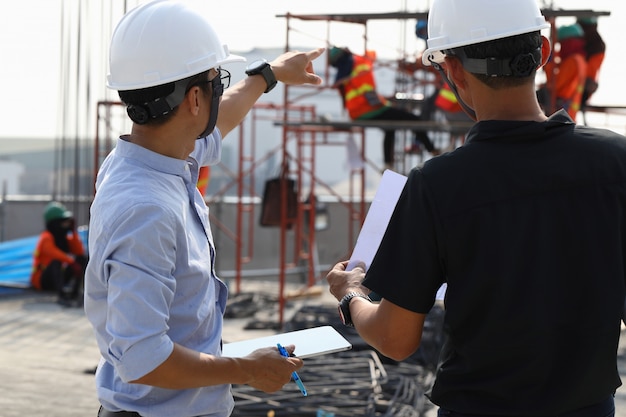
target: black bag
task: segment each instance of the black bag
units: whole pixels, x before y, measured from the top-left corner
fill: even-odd
[[[286,187],[287,209],[287,227],[291,228],[295,222],[297,215],[297,202],[298,200],[295,180],[287,177],[285,167],[279,177],[273,178],[266,181],[264,188],[261,209],[260,225],[267,227],[281,227],[281,206],[282,186],[284,183]]]

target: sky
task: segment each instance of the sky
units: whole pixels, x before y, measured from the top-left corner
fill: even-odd
[[[66,83],[75,78],[84,77],[88,70],[91,100],[117,99],[115,95],[104,87],[107,65],[108,44],[112,27],[121,16],[122,5],[134,6],[141,0],[102,0],[102,4],[94,0],[0,0],[5,12],[0,14],[0,81],[3,95],[0,104],[0,138],[53,138],[72,129],[67,128],[67,124],[74,125],[74,130],[81,131],[80,122],[74,122],[73,114],[80,114],[82,109],[90,108],[82,99],[75,99],[73,105],[67,105],[64,97],[77,97],[79,93]],[[426,11],[431,0],[389,0],[382,2],[366,2],[362,0],[266,0],[262,2],[250,0],[190,0],[205,11],[223,41],[234,51],[248,51],[258,47],[284,47],[286,40],[286,19],[275,16],[289,14],[361,13],[406,11]],[[623,54],[625,50],[620,22],[626,22],[626,2],[615,0],[595,0],[592,10],[612,12],[611,16],[600,18],[599,30],[607,44],[607,53],[600,77],[600,87],[592,101],[599,105],[626,105],[623,91]],[[327,33],[332,42],[357,50],[363,46],[361,25],[297,21],[292,19],[290,46],[296,48],[326,46]],[[418,51],[425,46],[413,36],[414,21],[379,21],[368,24],[368,47],[375,50],[380,58],[397,58],[401,49]],[[82,8],[82,13],[90,19],[104,21],[103,27],[82,33],[88,45],[81,53],[89,56],[80,72],[62,47],[63,20],[69,21],[75,18],[71,9],[90,3]],[[552,7],[570,10],[591,8],[589,2],[584,0],[555,0],[539,4],[552,3]],[[78,71],[77,75],[64,76],[63,71]],[[568,23],[566,18],[556,23]]]

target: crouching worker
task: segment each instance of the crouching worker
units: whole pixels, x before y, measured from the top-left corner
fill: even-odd
[[[85,267],[87,262],[84,247],[75,226],[75,222],[72,212],[68,211],[65,206],[57,202],[49,202],[44,211],[45,230],[40,235],[34,254],[33,270],[31,276],[31,286],[37,290],[58,292],[59,297],[58,302],[64,305],[82,305],[82,291]]]

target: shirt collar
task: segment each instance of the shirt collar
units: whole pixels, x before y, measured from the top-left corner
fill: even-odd
[[[125,158],[133,160],[137,163],[163,173],[184,177],[188,176],[188,161],[170,157],[160,154],[128,141],[125,136],[121,136],[118,140],[116,148],[116,153]]]
[[[467,136],[466,143],[486,140],[499,139],[512,140],[530,138],[541,138],[549,130],[570,125],[575,125],[575,123],[571,118],[566,111],[562,109],[552,114],[545,122],[523,121],[489,120],[476,123],[470,130]]]

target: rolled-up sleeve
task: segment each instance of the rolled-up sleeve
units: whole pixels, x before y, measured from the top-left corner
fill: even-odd
[[[175,232],[177,228],[173,215],[160,207],[152,205],[137,205],[130,208],[120,217],[119,222],[111,227],[108,241],[102,243],[107,249],[103,264],[103,274],[108,284],[108,307],[106,323],[106,332],[110,336],[107,352],[103,352],[115,366],[123,381],[128,382],[144,376],[166,360],[173,350],[173,342],[167,335],[169,318],[167,313],[172,302],[176,288],[176,282],[173,276],[176,244]]]

